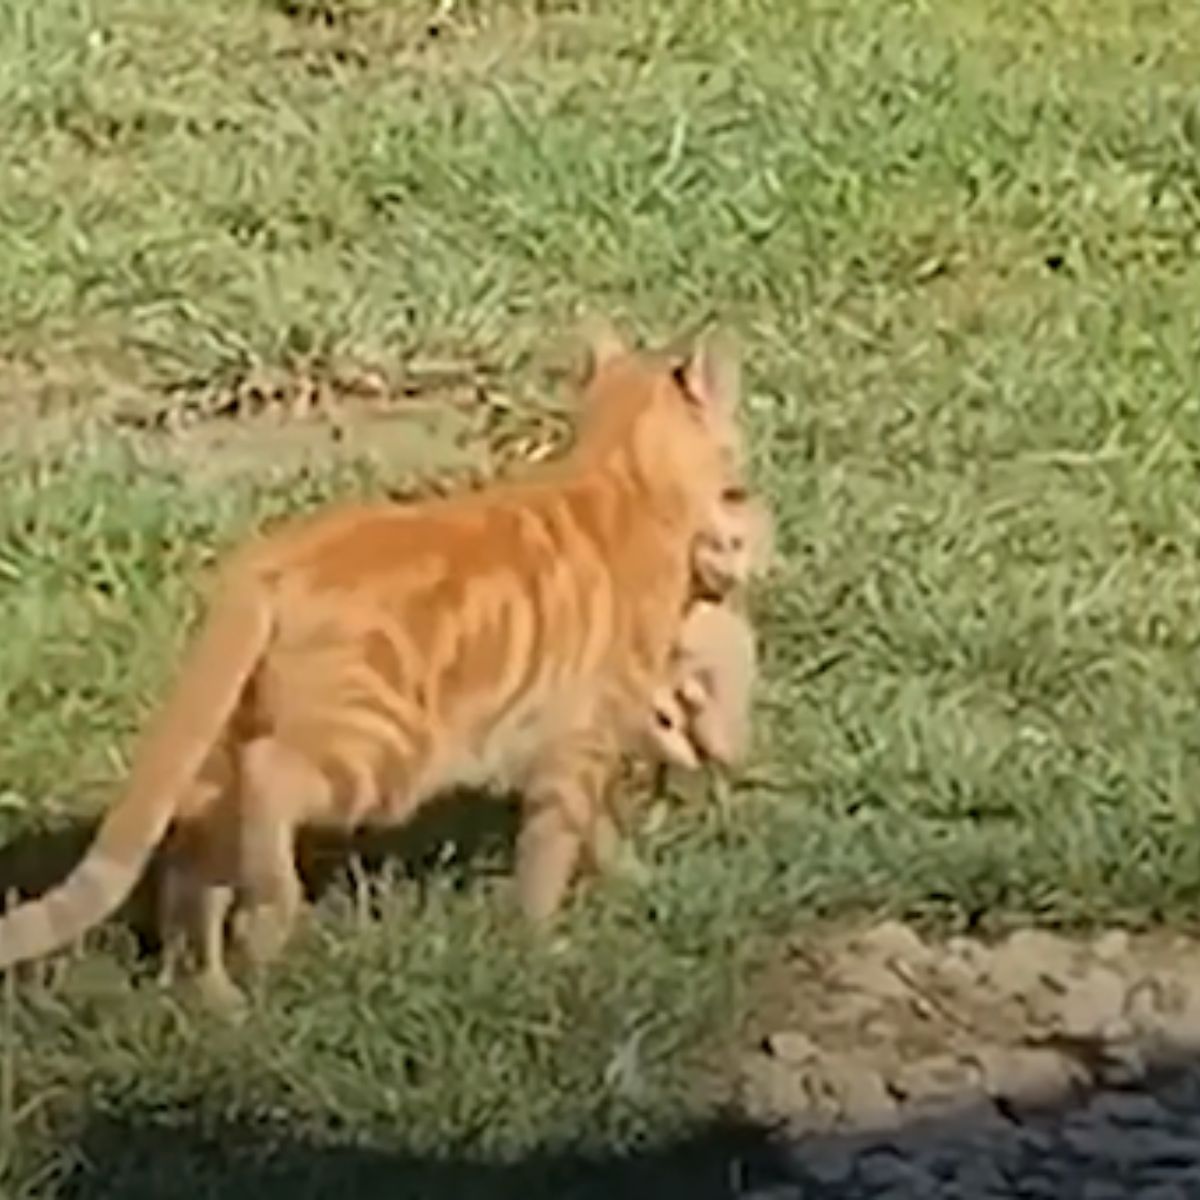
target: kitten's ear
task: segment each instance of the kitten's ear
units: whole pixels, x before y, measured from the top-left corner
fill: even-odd
[[[725,331],[710,331],[700,339],[680,370],[680,381],[690,396],[701,405],[717,409],[731,415],[737,408],[740,400],[741,382],[740,354],[735,339]]]
[[[589,315],[580,322],[580,341],[583,357],[581,376],[585,383],[591,380],[606,364],[628,352],[626,345],[613,324],[606,319],[597,315]]]

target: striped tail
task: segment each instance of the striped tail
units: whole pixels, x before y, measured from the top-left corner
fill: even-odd
[[[21,905],[0,919],[0,970],[44,956],[70,943],[114,912],[132,891],[153,852],[166,833],[178,807],[234,712],[273,630],[271,606],[265,590],[252,577],[231,583],[219,594],[200,633],[186,656],[172,693],[141,739],[124,793],[106,815],[83,860],[61,885],[34,901]]]

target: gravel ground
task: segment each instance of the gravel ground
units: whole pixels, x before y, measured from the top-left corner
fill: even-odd
[[[754,1200],[799,1200],[803,1198],[1000,1197],[1173,1200],[1200,1196],[1200,946],[1183,937],[1132,937],[1114,930],[1085,943],[1026,929],[993,946],[970,938],[927,944],[905,925],[887,923],[850,937],[795,942],[771,989],[781,1011],[768,1013],[760,1044],[741,1064],[740,1101],[750,1116],[784,1129],[795,1180],[765,1192],[743,1192]]]

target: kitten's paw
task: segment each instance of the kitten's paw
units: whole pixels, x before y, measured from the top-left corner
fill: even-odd
[[[248,1003],[245,994],[224,972],[210,970],[197,975],[193,982],[195,992],[203,1006],[211,1012],[233,1022],[239,1022],[244,1019],[248,1009]]]
[[[627,843],[623,843],[615,853],[607,866],[607,873],[614,879],[637,888],[647,887],[653,878],[652,870]]]
[[[270,904],[262,904],[240,910],[235,914],[233,924],[233,936],[238,949],[250,966],[256,970],[262,970],[276,962],[281,955],[291,935],[294,922],[293,916]]]

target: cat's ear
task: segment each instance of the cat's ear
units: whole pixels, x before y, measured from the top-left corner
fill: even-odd
[[[727,331],[711,331],[700,338],[678,372],[679,382],[690,397],[700,405],[731,416],[739,406],[741,390],[741,376],[740,353],[735,339]]]
[[[627,346],[613,324],[605,318],[592,314],[584,318],[580,324],[580,340],[582,352],[582,380],[586,384],[608,363],[628,353]]]

